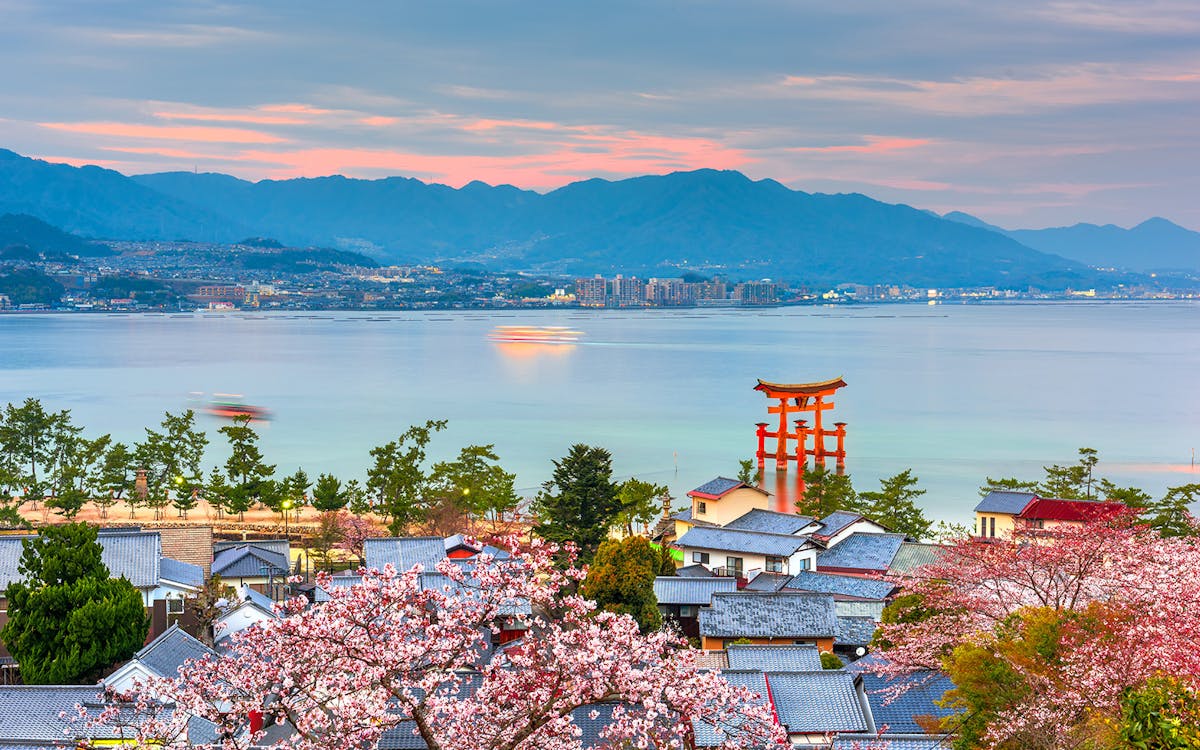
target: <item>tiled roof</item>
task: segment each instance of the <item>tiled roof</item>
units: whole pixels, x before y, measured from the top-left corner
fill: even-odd
[[[693,564],[676,569],[676,576],[681,577],[704,578],[713,577],[714,573],[706,567],[700,564]]]
[[[855,688],[853,675],[839,670],[780,673],[768,673],[767,678],[780,722],[786,726],[789,733],[815,733],[865,731],[868,727]]]
[[[170,678],[177,678],[179,669],[187,659],[199,660],[215,652],[195,638],[181,629],[176,623],[138,652],[135,656],[141,663],[163,677]]]
[[[692,495],[699,495],[711,498],[719,497],[735,489],[749,486],[739,480],[722,477],[717,477],[707,482],[696,488],[687,494]]]
[[[889,572],[895,574],[907,574],[924,565],[937,562],[944,549],[941,545],[909,542],[904,542],[900,546],[889,568]]]
[[[792,578],[790,574],[763,572],[757,575],[746,584],[744,589],[749,591],[772,592],[782,589]]]
[[[437,563],[446,557],[443,537],[388,537],[366,539],[364,547],[365,567],[382,569],[387,564],[393,565],[397,572],[407,571],[417,564],[421,564],[426,571],[432,571]]]
[[[954,687],[949,678],[938,672],[919,672],[894,678],[880,676],[868,671],[862,674],[864,691],[877,727],[887,726],[887,733],[923,733],[928,731],[917,722],[917,717],[931,717],[942,718],[953,715],[956,711],[936,705],[946,692]],[[904,691],[898,693],[894,690],[901,685],[907,685]]]
[[[837,617],[866,617],[878,622],[881,618],[886,602],[879,600],[844,600],[835,602],[834,609]]]
[[[161,551],[161,541],[157,532],[146,532],[116,530],[98,536],[98,541],[102,548],[101,558],[113,577],[125,577],[138,589],[150,589],[158,586]],[[0,536],[0,590],[21,578],[19,567],[23,546],[22,541],[32,537],[28,535]]]
[[[810,525],[814,522],[811,517],[762,509],[754,509],[724,525],[726,529],[764,532],[793,535],[806,526]]]
[[[837,616],[838,632],[835,638],[835,644],[849,646],[866,646],[870,644],[874,636],[877,627],[876,620],[869,616]]]
[[[866,736],[856,736],[852,734],[841,734],[831,745],[832,750],[856,750],[862,747],[880,747],[886,750],[946,750],[953,746],[949,739],[938,737],[893,739],[885,735],[882,741],[874,735]]]
[[[1088,522],[1108,519],[1128,511],[1128,506],[1118,502],[1100,502],[1096,501],[1035,498],[1025,509],[1020,512],[1019,517],[1023,519],[1064,521],[1071,522]]]
[[[856,522],[865,518],[860,514],[852,512],[838,510],[819,520],[821,527],[816,533],[824,537],[831,537]]]
[[[833,598],[829,595],[798,593],[756,593],[739,592],[714,594],[709,607],[698,610],[699,631],[702,636],[727,638],[754,637],[803,638],[827,638],[836,635],[837,627]]]
[[[193,565],[166,557],[162,557],[160,564],[160,579],[197,588],[203,587],[204,583],[203,568],[197,565]]]
[[[419,579],[422,588],[426,590],[438,590],[450,596],[460,596],[473,587],[478,588],[478,583],[469,577],[460,583],[454,581],[444,574],[434,571],[435,572],[422,572]],[[500,610],[500,615],[531,615],[532,609],[527,599],[511,599],[506,601]]]
[[[6,686],[0,686],[0,703],[3,718],[0,722],[0,747],[25,742],[35,746],[47,747],[65,741],[68,746],[74,746],[73,739],[82,737],[101,738],[114,738],[122,731],[116,727],[87,728],[83,722],[71,722],[69,717],[76,715],[76,705],[88,706],[90,715],[98,714],[102,709],[97,705],[101,688],[95,685],[69,686]]]
[[[287,575],[289,571],[288,559],[279,553],[265,549],[253,544],[244,544],[224,549],[217,553],[212,564],[212,572],[226,579],[267,577],[271,575],[278,577]]]
[[[709,723],[693,719],[692,724],[696,748],[715,747],[721,745],[732,733],[736,732],[740,723],[735,716],[731,722],[722,725],[720,729]],[[743,687],[760,698],[756,703],[762,704],[768,701],[769,690],[765,676],[761,671],[740,671],[731,670],[722,672],[722,677],[735,687]]]
[[[784,557],[788,557],[810,542],[807,538],[781,534],[770,534],[758,532],[732,530],[716,527],[693,527],[675,542],[675,547],[705,549]]]
[[[331,576],[328,589],[337,589],[348,588],[354,585],[362,582],[362,577],[354,574],[339,575]],[[318,586],[314,590],[314,600],[319,603],[329,601],[330,597],[328,591]]]
[[[819,651],[815,645],[790,645],[768,646],[730,644],[726,650],[729,668],[737,670],[774,671],[818,671],[822,669]]]
[[[269,613],[274,613],[275,602],[267,595],[257,591],[245,584],[238,590],[238,594],[242,601],[251,603]]]
[[[727,654],[725,650],[696,651],[696,665],[698,669],[705,670],[724,670],[728,668],[728,663]]]
[[[818,554],[817,569],[828,568],[840,568],[867,571],[886,571],[889,567],[905,538],[902,534],[884,534],[855,532],[838,544]]]
[[[991,491],[981,499],[975,508],[975,512],[999,513],[1015,515],[1019,513],[1032,501],[1037,498],[1036,494],[1027,492]]]
[[[654,593],[659,604],[676,605],[706,605],[710,602],[712,594],[718,592],[733,592],[737,590],[737,580],[731,577],[717,577],[703,578],[668,576],[655,577],[654,586]]]
[[[787,583],[786,588],[793,590],[835,594],[835,595],[875,600],[887,598],[897,587],[892,582],[854,576],[842,575],[812,571],[801,571]]]
[[[290,541],[286,539],[269,539],[265,540],[220,541],[214,542],[213,549],[215,554],[225,550],[250,544],[281,556],[290,557]]]

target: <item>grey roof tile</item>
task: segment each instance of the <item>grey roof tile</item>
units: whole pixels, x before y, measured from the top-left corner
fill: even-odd
[[[289,575],[289,562],[286,557],[274,551],[259,547],[253,544],[244,544],[223,549],[215,555],[212,566],[212,572],[226,579],[267,577],[272,575],[276,577]]]
[[[869,617],[878,623],[881,619],[883,610],[886,605],[885,601],[879,600],[841,600],[835,602],[835,612],[838,617]]]
[[[887,571],[905,538],[902,534],[886,534],[855,532],[836,545],[818,554],[817,563],[817,570],[824,568],[834,568],[878,572]]]
[[[710,602],[712,594],[718,592],[733,592],[737,590],[737,580],[731,577],[719,577],[701,578],[670,576],[655,577],[654,592],[659,604],[678,605],[706,605]]]
[[[1002,513],[1015,515],[1020,513],[1026,507],[1038,496],[1034,493],[1006,491],[991,491],[981,499],[975,508],[976,512]]]
[[[937,737],[895,739],[884,736],[882,742],[875,735],[865,736],[858,736],[851,734],[841,734],[830,747],[834,750],[856,750],[862,747],[882,748],[880,750],[948,750],[952,745],[950,740]]]
[[[761,572],[752,579],[745,585],[744,589],[748,591],[771,592],[777,591],[785,587],[792,577],[790,574],[781,573]]]
[[[698,613],[699,631],[702,636],[723,638],[758,637],[785,638],[829,638],[836,634],[837,626],[833,599],[830,595],[786,592],[772,593],[714,593],[709,607],[701,608]]]
[[[102,548],[101,558],[113,577],[126,577],[136,588],[149,589],[158,587],[161,555],[161,541],[158,532],[127,531],[122,529],[99,535],[98,540]],[[21,578],[19,567],[23,546],[22,541],[32,535],[0,536],[0,589]]]
[[[868,727],[855,688],[853,675],[839,670],[768,673],[767,678],[780,722],[786,726],[789,733],[817,733],[865,731]]]
[[[187,659],[198,660],[216,652],[174,624],[134,656],[142,663],[162,677],[171,678],[177,677],[179,669]]]
[[[362,577],[354,574],[339,575],[331,576],[329,584],[329,589],[337,589],[348,588],[354,585],[362,582]],[[328,591],[318,586],[314,590],[314,601],[319,602],[329,601],[330,597]]]
[[[75,705],[87,706],[91,715],[98,714],[102,709],[99,705],[101,687],[96,685],[68,686],[7,686],[0,686],[0,703],[3,718],[0,722],[0,746],[27,743],[44,747],[65,741],[67,746],[73,747],[75,743],[69,740],[80,738],[114,738],[121,732],[119,728],[104,727],[90,728],[83,726],[84,722],[70,722],[69,717],[76,715]],[[61,718],[64,713],[68,718]]]
[[[712,577],[715,575],[710,569],[700,564],[693,564],[676,569],[676,576],[681,577],[703,578]]]
[[[900,547],[895,556],[888,571],[895,574],[907,574],[924,565],[937,562],[946,549],[940,545],[909,542],[904,542]]]
[[[722,677],[735,687],[744,687],[759,698],[755,703],[762,705],[768,702],[769,690],[765,676],[762,671],[743,671],[730,670],[722,672]],[[740,723],[735,720],[718,728],[710,723],[693,719],[692,724],[696,748],[716,747],[729,738],[729,735],[736,732]]]
[[[290,541],[287,539],[265,539],[267,540],[216,541],[213,545],[214,555],[225,550],[249,544],[260,548],[284,557],[290,557]]]
[[[834,639],[836,644],[846,646],[868,646],[873,639],[877,626],[876,620],[869,616],[837,616],[838,632]]]
[[[832,536],[854,523],[864,518],[861,514],[853,512],[838,510],[819,520],[821,527],[817,533],[826,537]]]
[[[238,594],[243,602],[249,602],[269,613],[274,613],[275,601],[265,594],[255,590],[248,585],[244,585],[238,590]]]
[[[366,567],[382,569],[385,565],[390,564],[399,572],[407,571],[417,564],[421,564],[426,571],[432,571],[437,563],[445,558],[445,545],[442,537],[388,537],[366,539],[364,553]]]
[[[807,538],[788,535],[746,531],[730,530],[726,528],[697,526],[690,529],[676,541],[675,546],[682,548],[707,549],[784,557],[788,557],[804,546],[812,543]]]
[[[811,517],[762,509],[753,509],[723,526],[727,529],[794,535],[814,521]]]
[[[162,557],[160,563],[160,579],[197,588],[203,587],[204,581],[203,568],[197,565],[190,564],[166,557]]]
[[[720,496],[728,492],[743,486],[749,486],[739,480],[722,477],[717,477],[701,485],[690,492],[689,495],[694,493],[712,496]]]
[[[863,688],[877,728],[886,727],[886,733],[923,733],[928,731],[917,722],[920,717],[944,718],[955,714],[954,710],[936,705],[946,692],[954,687],[949,678],[936,671],[919,672],[894,678],[884,677],[868,671],[862,674]],[[902,693],[894,690],[901,685],[906,686]]]
[[[815,645],[792,645],[764,646],[737,644],[730,644],[726,650],[727,658],[730,669],[765,671],[820,671],[822,668],[819,651]]]
[[[886,598],[898,587],[892,582],[868,578],[811,571],[803,571],[793,577],[786,585],[787,589],[792,590],[828,593],[840,596],[877,600]]]

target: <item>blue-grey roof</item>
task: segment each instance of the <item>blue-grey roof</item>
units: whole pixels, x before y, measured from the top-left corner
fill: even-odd
[[[171,678],[177,677],[179,669],[187,659],[198,660],[216,652],[174,624],[135,655],[141,663],[162,677]]]
[[[835,604],[835,612],[838,617],[867,617],[877,622],[881,619],[886,602],[882,600],[837,600]]]
[[[461,582],[456,582],[447,576],[437,571],[432,572],[422,572],[419,579],[422,589],[429,590],[437,590],[452,596],[461,596],[473,588],[478,589],[480,584],[469,576]],[[527,599],[510,599],[505,602],[500,610],[500,615],[513,615],[528,616],[533,612],[531,606]]]
[[[780,722],[786,726],[789,733],[815,733],[865,731],[868,727],[854,684],[854,675],[838,670],[768,673],[767,678]]]
[[[833,598],[829,595],[785,592],[773,593],[714,593],[709,607],[701,608],[698,613],[699,631],[702,636],[723,638],[758,637],[785,638],[827,638],[835,636],[837,628]]]
[[[801,571],[787,583],[786,588],[793,590],[835,594],[841,596],[875,600],[884,599],[896,589],[896,585],[888,581],[852,576],[818,572],[819,571]]]
[[[940,545],[909,542],[905,542],[901,545],[888,571],[895,574],[907,574],[924,565],[939,561],[946,548]]]
[[[161,550],[161,540],[158,532],[146,532],[115,530],[97,537],[102,549],[101,558],[113,577],[125,577],[138,589],[151,589],[157,587],[159,582]],[[21,579],[19,568],[24,539],[30,539],[33,535],[0,536],[0,591],[10,583]]]
[[[339,589],[348,588],[354,585],[362,582],[362,577],[355,574],[344,574],[340,575],[331,576],[328,589]],[[314,598],[315,602],[322,602],[329,601],[330,597],[328,591],[318,586],[314,590]]]
[[[845,646],[866,646],[870,644],[874,636],[877,626],[876,620],[872,617],[866,616],[837,616],[838,632],[835,638],[835,644]]]
[[[249,602],[269,613],[274,613],[275,602],[267,595],[255,590],[246,584],[240,588],[238,592],[240,597],[244,601]]]
[[[947,750],[953,745],[949,739],[936,737],[895,739],[885,736],[881,739],[873,735],[865,736],[858,736],[851,734],[841,734],[830,747],[834,750],[856,750],[863,747],[878,748],[882,750]]]
[[[749,591],[772,592],[782,589],[793,577],[789,574],[781,573],[761,572],[752,579],[745,585],[744,589]]]
[[[23,742],[36,746],[46,747],[65,742],[70,747],[74,747],[76,738],[115,738],[122,731],[116,727],[86,727],[83,721],[71,722],[70,717],[77,716],[75,705],[85,705],[93,717],[103,709],[97,705],[101,688],[95,685],[69,686],[48,685],[44,686],[5,686],[0,686],[0,712],[4,718],[0,722],[0,746],[16,745]]]
[[[446,557],[444,539],[440,537],[389,537],[366,539],[364,548],[365,567],[382,569],[387,564],[393,565],[397,572],[407,571],[417,564],[421,564],[426,571],[432,571],[438,562]]]
[[[821,527],[817,533],[823,536],[832,536],[854,523],[864,518],[861,514],[853,512],[838,510],[819,520]]]
[[[953,715],[956,711],[936,705],[946,692],[954,687],[949,678],[939,672],[927,671],[891,678],[877,675],[868,671],[862,673],[863,687],[877,728],[881,729],[886,726],[886,733],[922,733],[929,731],[918,723],[918,717],[942,718]],[[895,689],[901,685],[906,686],[903,692],[896,693]]]
[[[1015,515],[1020,513],[1037,497],[1036,493],[1005,491],[991,491],[982,498],[975,508],[975,512],[1003,513]]]
[[[692,723],[696,748],[716,747],[728,739],[731,734],[736,733],[740,723],[736,716],[731,722],[721,725],[719,729],[710,723],[693,718]],[[769,690],[764,673],[760,671],[742,671],[728,670],[722,672],[722,677],[735,687],[743,687],[758,697],[756,704],[762,705],[768,701]]]
[[[708,578],[715,575],[710,569],[700,564],[693,564],[676,569],[676,577]]]
[[[203,568],[197,565],[190,564],[166,557],[162,557],[160,564],[160,579],[187,586],[198,588],[203,587],[204,583]]]
[[[770,645],[766,646],[739,644],[730,644],[725,651],[730,669],[765,671],[820,671],[822,668],[819,651],[815,645]]]
[[[654,592],[659,604],[676,605],[706,605],[710,602],[712,594],[718,592],[733,592],[737,590],[737,580],[731,577],[717,577],[701,578],[693,577],[661,576],[654,579]]]
[[[716,477],[691,491],[691,493],[697,493],[714,496],[719,496],[736,488],[747,485],[739,480],[722,477]]]
[[[867,571],[887,571],[905,538],[902,534],[886,534],[855,532],[836,545],[818,554],[817,569],[828,568],[840,568]]]
[[[784,557],[788,557],[810,542],[807,538],[781,534],[771,534],[758,532],[731,530],[719,527],[704,527],[698,526],[690,529],[674,543],[676,547],[725,551]]]
[[[217,541],[213,543],[214,555],[225,550],[250,544],[273,553],[286,557],[290,557],[290,541],[287,539],[267,539],[263,540]]]
[[[252,578],[274,576],[286,576],[289,572],[289,562],[286,557],[274,551],[259,547],[254,544],[243,544],[224,549],[215,555],[212,566],[212,573],[227,579],[236,578]]]
[[[753,531],[793,535],[814,522],[811,517],[762,509],[754,509],[726,524],[723,528],[736,530]]]

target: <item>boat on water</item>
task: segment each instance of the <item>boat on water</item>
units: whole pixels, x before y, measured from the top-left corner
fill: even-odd
[[[262,407],[241,402],[240,397],[236,397],[226,394],[214,394],[215,398],[210,402],[206,408],[207,413],[214,416],[230,420],[241,417],[248,417],[252,421],[267,421],[270,417],[269,411]]]
[[[489,339],[494,342],[505,343],[544,344],[550,345],[569,344],[575,343],[582,336],[582,332],[565,326],[537,326],[501,325],[494,328],[489,335]]]

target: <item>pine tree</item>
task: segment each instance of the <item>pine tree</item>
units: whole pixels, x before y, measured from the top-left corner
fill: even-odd
[[[533,504],[533,509],[539,520],[534,532],[548,541],[558,543],[573,542],[578,546],[580,560],[590,561],[616,520],[620,509],[617,486],[612,482],[611,454],[603,448],[577,444],[572,446],[566,456],[554,462],[555,468],[551,480],[546,482]]]
[[[601,609],[634,617],[643,633],[658,629],[661,625],[661,617],[654,592],[654,581],[660,561],[659,554],[644,537],[637,536],[618,541],[609,539],[600,545],[582,586],[582,595],[595,601]]]
[[[932,523],[914,501],[926,492],[922,489],[917,489],[918,478],[913,476],[911,468],[888,478],[880,480],[881,490],[877,492],[859,492],[859,510],[863,515],[893,531],[918,540],[926,538],[929,534]]]

